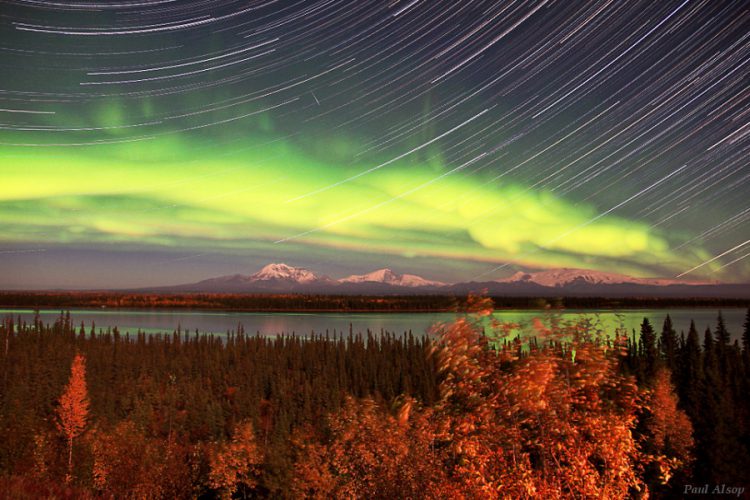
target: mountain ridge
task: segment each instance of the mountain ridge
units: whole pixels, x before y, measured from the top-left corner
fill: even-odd
[[[550,287],[559,287],[576,283],[600,284],[636,284],[654,286],[685,285],[716,285],[721,283],[715,282],[681,281],[665,278],[640,278],[617,273],[599,271],[576,268],[556,268],[533,272],[527,272],[519,271],[510,277],[494,281],[500,283],[531,282]]]
[[[169,292],[250,293],[280,293],[370,295],[426,294],[457,295],[480,292],[498,296],[532,296],[536,297],[577,296],[625,297],[638,296],[665,297],[750,297],[750,284],[724,284],[716,282],[686,282],[665,278],[638,278],[622,274],[571,268],[550,269],[533,272],[520,271],[509,277],[494,281],[446,283],[407,273],[399,274],[387,267],[363,274],[354,274],[337,280],[301,267],[296,267],[281,263],[271,263],[251,275],[232,274],[181,285],[151,288],[158,291]]]

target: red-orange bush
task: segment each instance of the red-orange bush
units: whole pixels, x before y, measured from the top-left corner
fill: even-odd
[[[88,437],[93,457],[92,477],[93,489],[106,498],[168,498],[191,497],[194,480],[190,464],[190,450],[162,439],[149,437],[131,421],[123,420],[110,431],[93,430]]]
[[[413,411],[414,402],[410,400],[403,401],[396,416],[371,399],[357,400],[349,397],[341,410],[329,416],[329,435],[322,439],[313,439],[309,431],[299,434],[295,440],[299,459],[295,467],[292,493],[297,498],[433,498],[438,496],[445,481],[444,469],[432,447],[434,443],[433,429],[429,419],[430,412]]]
[[[658,479],[663,483],[669,482],[674,470],[689,466],[692,460],[693,435],[693,427],[685,412],[678,408],[678,399],[674,391],[669,370],[663,368],[656,373],[653,386],[645,396],[644,419],[645,429],[644,446],[658,472]]]
[[[222,498],[229,499],[240,487],[250,490],[256,486],[262,460],[262,456],[256,442],[253,426],[251,422],[246,421],[241,423],[235,428],[233,436],[230,442],[215,446],[210,455],[210,463],[209,486],[218,491]]]
[[[622,498],[646,493],[642,472],[652,458],[642,452],[634,434],[639,412],[638,389],[633,378],[621,375],[617,369],[622,351],[619,339],[613,347],[597,341],[579,326],[557,324],[546,332],[556,340],[523,352],[517,342],[505,343],[503,338],[488,339],[479,332],[488,325],[481,298],[472,302],[479,313],[474,320],[467,318],[441,328],[433,349],[441,371],[441,397],[437,404],[426,410],[409,401],[396,415],[370,399],[358,401],[349,399],[343,409],[329,418],[329,435],[299,445],[294,490],[298,496],[316,497],[343,496],[347,497],[516,498]],[[672,388],[662,384],[654,394],[654,434],[681,453],[690,445],[689,434],[679,416],[675,421]],[[489,321],[489,328],[501,337],[511,330]],[[680,463],[675,461],[662,461],[667,473]],[[682,427],[676,434],[663,428],[676,422]]]

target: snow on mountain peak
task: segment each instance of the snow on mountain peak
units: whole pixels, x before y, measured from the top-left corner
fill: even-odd
[[[529,273],[519,271],[510,277],[499,281],[502,282],[530,282],[549,287],[559,287],[574,283],[603,284],[628,283],[640,283],[642,280],[628,276],[619,274],[580,269],[562,268]]]
[[[408,274],[404,274],[400,275],[395,273],[390,269],[384,268],[362,275],[352,275],[348,277],[340,279],[339,282],[344,283],[362,283],[371,282],[382,283],[395,286],[413,287],[428,286],[444,286],[445,284],[441,282],[428,280],[416,275]]]
[[[193,290],[213,290],[237,292],[301,291],[321,293],[383,293],[392,292],[383,286],[393,287],[396,292],[401,287],[403,293],[407,293],[405,289],[411,288],[418,292],[423,286],[426,290],[447,287],[445,283],[429,280],[413,274],[399,274],[388,268],[379,269],[366,274],[349,276],[336,281],[324,275],[318,275],[306,269],[294,267],[283,263],[270,263],[251,276],[236,274],[217,277],[181,287]],[[583,269],[559,268],[539,271],[520,271],[507,278],[496,281],[499,286],[489,286],[495,293],[502,294],[525,289],[529,285],[556,289],[561,293],[591,290],[601,291],[623,290],[627,293],[634,293],[630,288],[642,286],[644,290],[653,292],[654,287],[678,287],[688,285],[721,285],[717,282],[682,281],[666,278],[640,278],[619,274]],[[467,291],[476,283],[457,283],[450,288],[442,288],[450,292]],[[619,288],[615,285],[628,285]]]
[[[502,283],[514,283],[518,282],[535,283],[539,285],[550,287],[560,287],[572,284],[581,283],[601,285],[616,284],[633,284],[659,286],[678,284],[703,284],[698,282],[693,283],[681,282],[674,280],[658,278],[640,278],[614,273],[583,269],[566,268],[544,270],[537,272],[524,272],[520,271],[509,277],[498,281]]]
[[[285,280],[294,281],[298,283],[309,283],[320,279],[315,273],[303,268],[298,268],[282,263],[272,263],[265,266],[258,272],[249,277],[251,281]]]

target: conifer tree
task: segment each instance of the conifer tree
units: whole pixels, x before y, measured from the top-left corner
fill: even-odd
[[[730,347],[730,334],[726,327],[722,313],[718,312],[717,325],[715,331],[716,344],[717,350],[716,354],[718,367],[720,372],[721,379],[723,383],[727,383],[730,369],[729,367]]]
[[[716,341],[718,349],[722,352],[726,350],[730,343],[730,334],[726,328],[722,313],[720,311],[718,314],[716,331],[715,332]]]
[[[712,333],[709,326],[704,332],[704,338],[702,347],[704,354],[704,361],[710,356],[715,358],[715,353],[714,344],[715,344]]]
[[[683,348],[680,354],[680,372],[678,388],[681,402],[686,409],[689,416],[693,417],[699,412],[701,393],[701,386],[703,382],[702,358],[699,337],[694,321],[691,320],[689,331]]]
[[[664,322],[659,342],[659,345],[662,357],[668,369],[672,372],[676,369],[677,361],[676,355],[678,346],[678,338],[672,323],[671,317],[667,315]]]
[[[644,380],[648,383],[653,380],[656,370],[658,355],[656,342],[657,338],[652,326],[647,318],[644,317],[641,327],[641,349],[645,364],[642,371]]]

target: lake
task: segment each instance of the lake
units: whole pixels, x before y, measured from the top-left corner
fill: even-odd
[[[116,326],[120,332],[134,334],[139,330],[150,334],[161,333],[170,333],[180,327],[182,331],[221,334],[237,330],[238,324],[242,324],[246,333],[251,334],[258,333],[269,336],[284,334],[308,335],[312,332],[319,333],[349,332],[350,328],[355,333],[370,331],[377,334],[383,331],[399,334],[411,331],[415,335],[422,335],[435,323],[453,321],[456,317],[455,313],[342,313],[329,312],[301,313],[266,313],[152,309],[146,310],[128,309],[71,309],[70,314],[74,325],[85,324],[87,333],[94,322],[97,330]],[[688,330],[691,318],[695,321],[701,337],[706,326],[715,327],[718,309],[687,309],[673,308],[669,309],[585,310],[569,310],[557,311],[564,320],[575,320],[582,317],[595,328],[610,332],[619,327],[638,330],[644,317],[648,317],[658,333],[666,315],[670,313],[676,332]],[[498,310],[493,315],[500,321],[520,323],[522,332],[530,331],[531,321],[536,317],[548,320],[552,312],[541,310]],[[733,339],[739,339],[743,330],[746,308],[723,308],[722,313]],[[33,321],[33,309],[0,309],[0,318],[11,314],[28,322]],[[60,309],[43,309],[38,312],[43,322],[52,324],[60,314]]]

